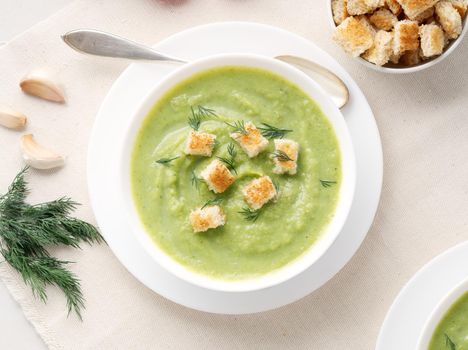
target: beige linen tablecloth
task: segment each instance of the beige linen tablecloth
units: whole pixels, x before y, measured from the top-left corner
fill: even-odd
[[[55,16],[38,25],[0,50],[0,102],[20,109],[29,116],[28,132],[33,132],[39,141],[68,155],[67,166],[57,171],[47,172],[32,171],[29,177],[33,190],[30,199],[34,202],[68,195],[84,204],[76,214],[94,223],[88,199],[85,174],[87,145],[94,118],[101,102],[113,82],[126,66],[126,62],[82,56],[67,48],[61,41],[59,35],[69,30],[84,27],[99,28],[151,44],[181,30],[203,23],[227,20],[244,20],[272,24],[305,36],[336,57],[348,70],[364,91],[375,113],[383,141],[385,169],[382,199],[375,223],[362,247],[348,265],[326,285],[299,302],[273,311],[247,316],[222,316],[193,311],[168,301],[141,285],[121,265],[105,245],[80,250],[60,249],[54,252],[57,256],[79,262],[71,267],[81,278],[87,306],[83,322],[66,317],[64,299],[58,291],[50,288],[48,305],[44,305],[34,299],[19,277],[4,264],[0,264],[0,275],[50,349],[347,349],[364,350],[374,348],[379,328],[390,305],[399,290],[418,269],[437,254],[468,238],[468,46],[465,41],[444,63],[424,72],[403,76],[383,75],[369,70],[347,57],[330,40],[331,31],[326,9],[327,1],[307,0],[81,0],[73,3]],[[47,103],[22,94],[17,86],[20,78],[30,70],[43,67],[55,72],[66,87],[68,102],[65,106]],[[2,193],[22,165],[18,141],[21,133],[0,129],[0,188]]]

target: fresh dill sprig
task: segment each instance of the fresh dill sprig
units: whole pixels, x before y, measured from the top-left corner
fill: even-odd
[[[191,116],[189,116],[188,121],[189,126],[193,129],[193,130],[198,131],[201,124],[202,116],[193,109],[193,107],[191,107]]]
[[[180,156],[175,156],[177,157],[167,158],[162,158],[155,161],[156,164],[160,164],[162,165],[169,166],[172,161],[176,159],[180,158]]]
[[[321,185],[325,188],[328,188],[337,183],[336,182],[336,181],[320,180]]]
[[[220,204],[222,202],[222,198],[216,198],[209,200],[199,209],[203,209],[208,206]]]
[[[207,108],[203,106],[199,105],[197,106],[198,112],[202,118],[208,119],[211,118],[218,118],[218,116],[214,109]]]
[[[259,130],[261,130],[261,134],[266,138],[269,139],[275,139],[277,138],[282,139],[285,135],[285,134],[294,131],[290,129],[278,128],[266,123],[262,123],[263,127],[258,127]]]
[[[280,186],[279,181],[275,180],[272,180],[272,182],[275,188],[277,195],[278,195],[280,190]]]
[[[237,171],[235,167],[235,160],[237,155],[237,151],[234,144],[230,142],[227,148],[227,149],[229,156],[229,158],[223,157],[217,157],[219,160],[226,164],[226,166],[236,174],[237,174]]]
[[[202,179],[198,177],[192,169],[191,174],[191,182],[192,186],[194,186],[198,191],[201,180]]]
[[[446,333],[444,333],[445,339],[445,346],[450,350],[456,350],[456,345]]]
[[[17,174],[6,194],[0,196],[0,253],[4,258],[22,277],[25,283],[31,287],[34,295],[44,302],[47,302],[46,285],[54,285],[61,289],[66,297],[68,312],[74,311],[81,320],[81,311],[84,307],[84,300],[78,278],[65,267],[71,262],[59,260],[49,255],[47,248],[51,246],[64,245],[76,248],[80,248],[80,243],[85,242],[90,244],[103,242],[103,238],[95,227],[88,223],[70,216],[71,213],[79,204],[65,197],[49,202],[33,205],[25,203],[28,192],[27,183],[24,178],[28,168],[26,167]]]
[[[191,105],[191,114],[188,119],[188,123],[190,127],[196,131],[198,131],[200,126],[203,119],[218,118],[218,116],[216,112],[212,109],[204,107],[200,105],[199,104],[195,110]]]
[[[245,128],[245,123],[243,120],[239,120],[232,123],[226,122],[224,123],[226,124],[232,128],[233,133],[238,133],[242,135],[246,135],[249,133]]]
[[[272,157],[275,158],[279,159],[278,160],[283,162],[288,161],[292,161],[294,160],[287,155],[284,151],[280,150],[276,150],[276,151],[272,153]]]
[[[260,214],[260,210],[253,210],[248,207],[243,207],[241,211],[237,212],[243,215],[245,220],[255,222],[258,218]]]

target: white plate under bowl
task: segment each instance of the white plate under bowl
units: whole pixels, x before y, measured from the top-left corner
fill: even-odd
[[[468,278],[468,242],[464,242],[450,249],[436,257],[419,270],[400,292],[387,313],[379,334],[375,350],[415,350],[422,332],[437,305],[458,285]]]
[[[157,293],[177,303],[195,309],[214,313],[235,314],[252,313],[273,309],[294,302],[320,287],[336,274],[352,257],[364,239],[373,221],[380,197],[383,170],[380,138],[373,114],[364,96],[354,81],[333,58],[310,42],[292,33],[273,27],[259,24],[239,22],[225,22],[196,27],[174,35],[155,46],[159,51],[189,60],[216,54],[242,52],[264,55],[272,57],[283,54],[302,56],[326,66],[342,78],[350,89],[350,101],[342,110],[352,139],[356,157],[357,175],[356,192],[349,216],[340,235],[330,248],[313,266],[286,282],[267,289],[247,292],[219,292],[198,287],[179,279],[154,262],[131,233],[125,219],[124,205],[115,200],[119,185],[115,175],[118,171],[118,155],[114,152],[115,140],[125,134],[126,119],[132,115],[155,84],[175,68],[173,64],[155,63],[136,63],[131,65],[116,81],[103,102],[95,122],[89,146],[88,159],[88,182],[91,201],[98,224],[110,247],[121,262],[137,279]]]

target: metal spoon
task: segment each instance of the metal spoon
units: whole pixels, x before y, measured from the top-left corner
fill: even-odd
[[[99,56],[123,58],[137,60],[149,60],[182,63],[187,63],[187,61],[174,57],[162,54],[149,47],[127,39],[108,33],[96,30],[81,29],[68,32],[61,36],[65,43],[79,52]],[[274,58],[292,65],[304,72],[320,85],[326,92],[337,106],[341,108],[348,102],[349,96],[349,91],[345,84],[339,77],[329,70],[318,64],[306,59],[294,56],[282,55]]]

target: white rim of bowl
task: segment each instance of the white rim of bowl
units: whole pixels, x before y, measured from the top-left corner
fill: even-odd
[[[433,66],[437,64],[443,60],[451,54],[458,46],[461,42],[468,31],[468,24],[467,22],[468,12],[462,20],[462,31],[458,38],[452,40],[449,44],[444,50],[442,54],[434,58],[428,60],[416,65],[407,67],[392,67],[378,66],[374,64],[369,62],[361,57],[352,57],[348,55],[347,56],[352,59],[356,59],[360,63],[365,66],[376,71],[384,73],[395,74],[403,74],[412,73],[424,70]],[[333,31],[337,26],[334,21],[333,16],[332,4],[332,0],[328,0],[329,4],[328,9],[328,14]]]
[[[200,287],[212,290],[227,292],[246,292],[268,288],[290,279],[307,269],[323,255],[338,237],[347,218],[354,196],[356,177],[356,169],[354,151],[350,135],[342,114],[332,101],[312,79],[299,70],[285,63],[266,56],[251,54],[229,54],[214,55],[196,60],[173,71],[155,85],[145,98],[128,122],[126,135],[120,150],[120,167],[121,200],[127,206],[126,210],[132,233],[136,235],[140,243],[153,259],[171,273],[181,279]],[[297,86],[313,100],[320,108],[333,127],[340,148],[342,167],[342,180],[338,202],[333,218],[321,233],[321,237],[307,250],[301,255],[287,264],[277,269],[257,277],[232,281],[217,279],[204,275],[184,266],[164,252],[154,240],[150,237],[141,221],[134,202],[130,184],[130,157],[133,149],[135,138],[141,126],[148,113],[161,97],[177,84],[182,82],[197,74],[210,69],[225,66],[241,66],[259,68],[280,76],[287,81]],[[208,66],[187,74],[193,67],[208,65]],[[246,60],[251,62],[247,63],[238,63]],[[288,72],[283,74],[277,71]],[[322,101],[319,105],[318,99]]]
[[[417,344],[416,349],[421,350],[427,350],[433,335],[437,327],[442,320],[445,315],[458,299],[464,295],[468,290],[468,278],[463,281],[455,286],[451,291],[446,294],[436,306],[431,313],[429,317],[424,325]]]

